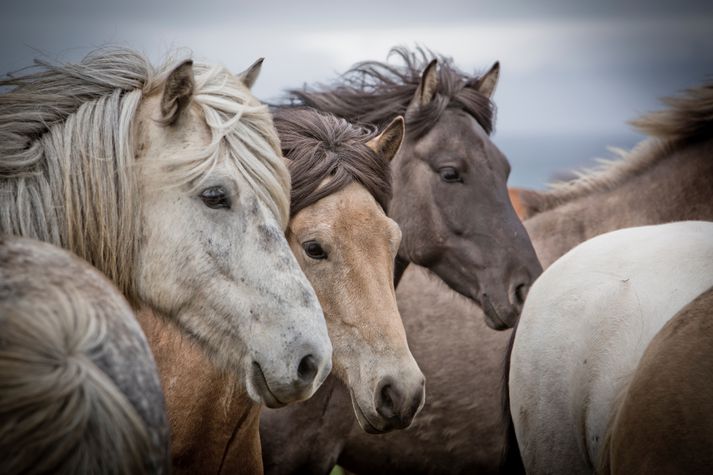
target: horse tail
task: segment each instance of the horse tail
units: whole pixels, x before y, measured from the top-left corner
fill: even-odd
[[[511,363],[511,356],[517,329],[517,322],[512,330],[508,344],[503,366],[501,385],[501,408],[502,420],[507,422],[507,427],[505,437],[505,443],[501,457],[500,469],[500,473],[507,474],[524,474],[525,470],[516,436],[510,405],[509,380],[509,375]]]
[[[678,96],[662,99],[668,108],[647,114],[630,122],[632,126],[649,135],[663,139],[674,141],[695,141],[710,138],[713,134],[713,81],[708,81],[707,83],[688,89]]]
[[[3,388],[0,395],[0,466],[9,473],[98,473],[106,471],[118,474],[147,473],[146,457],[152,446],[147,427],[131,403],[105,371],[112,358],[123,357],[106,350],[106,343],[111,338],[101,309],[88,308],[80,296],[50,288],[46,289],[45,304],[26,298],[17,298],[16,287],[7,293],[0,292],[0,383]]]

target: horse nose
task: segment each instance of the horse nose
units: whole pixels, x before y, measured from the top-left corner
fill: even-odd
[[[521,311],[530,288],[530,283],[521,283],[515,285],[512,293],[511,294],[511,304],[517,307],[518,311]]]
[[[409,426],[420,407],[423,401],[425,380],[422,375],[420,379],[413,388],[409,389],[398,383],[395,379],[388,377],[383,378],[377,386],[375,397],[375,405],[377,413],[385,419],[387,429],[403,429]]]
[[[318,372],[318,366],[317,362],[315,358],[311,353],[302,358],[298,366],[297,372],[298,380],[301,383],[305,385],[311,385],[313,382]]]

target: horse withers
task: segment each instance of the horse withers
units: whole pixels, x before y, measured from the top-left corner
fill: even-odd
[[[0,404],[0,465],[4,473],[44,473],[73,474],[78,473],[153,474],[170,473],[169,431],[158,373],[147,342],[130,306],[113,284],[92,266],[63,249],[35,240],[5,236],[0,238]]]

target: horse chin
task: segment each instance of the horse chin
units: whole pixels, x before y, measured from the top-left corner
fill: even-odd
[[[378,429],[374,424],[369,421],[364,412],[361,408],[354,395],[353,391],[351,389],[349,390],[352,403],[357,420],[360,426],[366,433],[371,434],[381,434],[386,433],[391,430],[387,428]]]
[[[258,363],[254,362],[252,366],[252,372],[251,376],[248,380],[248,393],[253,400],[258,403],[262,403],[269,408],[274,409],[283,407],[287,404],[279,400],[270,389],[266,379],[262,370]]]
[[[487,298],[481,299],[481,308],[484,314],[486,323],[492,330],[500,331],[512,328],[513,325],[506,323],[506,319],[503,318],[491,303],[490,299],[486,297]]]

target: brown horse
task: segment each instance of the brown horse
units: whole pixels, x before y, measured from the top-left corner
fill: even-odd
[[[702,294],[673,317],[649,344],[634,374],[619,399],[601,453],[602,459],[598,473],[631,474],[684,473],[707,473],[713,465],[713,364],[713,288]]]
[[[332,116],[307,109],[286,109],[275,112],[275,122],[293,181],[291,215],[287,233],[289,243],[298,261],[314,288],[323,307],[334,349],[334,369],[337,376],[348,385],[355,413],[366,431],[379,432],[408,426],[422,405],[424,396],[424,378],[410,353],[396,304],[392,278],[395,254],[400,240],[398,226],[384,214],[391,197],[389,162],[398,149],[403,135],[403,120],[397,119],[379,135]],[[167,397],[171,401],[174,466],[179,472],[224,473],[262,473],[258,433],[259,406],[249,403],[247,396],[236,389],[236,383],[229,374],[204,370],[204,355],[176,331],[173,336],[155,319],[151,319],[159,328],[147,327],[148,333],[162,337],[160,359],[181,362],[180,368],[162,375]]]
[[[520,188],[508,187],[508,194],[514,209],[519,218],[523,221],[527,217],[525,209],[520,196],[522,192],[527,190]]]
[[[363,435],[354,424],[345,422],[349,407],[340,389],[328,379],[313,398],[299,406],[316,405],[295,420],[306,425],[312,423],[319,434],[309,447],[290,440],[294,460],[309,457],[316,465],[325,460],[332,460],[353,471],[364,473],[497,473],[507,437],[507,420],[499,410],[504,373],[502,363],[508,351],[509,332],[493,332],[472,317],[482,312],[476,305],[459,297],[428,271],[413,266],[405,274],[397,290],[397,299],[411,349],[429,383],[427,401],[419,417],[408,431],[376,436]],[[607,231],[625,227],[689,219],[713,220],[713,162],[710,158],[713,153],[713,85],[707,85],[690,91],[680,98],[669,100],[670,106],[667,110],[645,116],[635,122],[650,137],[616,161],[569,184],[559,185],[551,192],[522,191],[521,195],[527,218],[525,225],[545,266],[580,242]],[[326,418],[320,421],[315,415],[318,409]]]
[[[493,105],[490,100],[497,82],[500,67],[496,64],[482,77],[470,77],[457,70],[449,59],[421,59],[401,49],[395,52],[405,62],[404,67],[372,62],[359,65],[343,77],[341,84],[322,92],[294,91],[297,100],[356,120],[384,123],[396,113],[406,113],[407,131],[405,143],[393,162],[394,197],[388,214],[400,224],[403,236],[399,257],[427,267],[467,297],[486,302],[486,319],[480,319],[481,312],[464,298],[448,296],[443,305],[458,305],[461,312],[469,312],[477,319],[464,324],[467,328],[503,327],[514,322],[526,289],[541,270],[526,234],[511,204],[506,185],[509,167],[506,159],[489,139],[492,123]],[[334,465],[350,432],[359,439],[362,435],[351,418],[346,418],[350,399],[344,396],[342,384],[329,377],[324,386],[310,401],[264,417],[261,429],[266,470],[272,473],[288,473],[298,468],[322,474]],[[413,289],[419,296],[418,305],[428,304],[431,314],[427,325],[419,323],[425,333],[431,325],[439,325],[457,334],[461,329],[450,325],[447,312],[432,308],[434,291]],[[457,397],[469,398],[471,393],[461,393],[462,383],[445,385],[437,379],[429,383],[429,391],[446,391]],[[387,437],[402,439],[424,424],[430,426],[432,420],[418,418],[407,432]],[[424,456],[431,448],[412,443],[412,448],[403,448],[404,460],[411,451],[420,451],[414,459]],[[307,426],[315,438],[303,441],[292,436],[293,431],[304,431]],[[498,412],[497,405],[481,405],[482,418]],[[378,454],[380,441],[386,436],[372,438],[370,449]],[[443,360],[432,363],[431,373],[445,371]],[[400,311],[416,311],[408,306],[408,299],[399,298]],[[452,413],[454,425],[465,423],[457,413]],[[494,306],[488,295],[501,295]],[[481,289],[487,298],[480,298],[477,289]],[[413,334],[408,322],[404,322],[408,333]],[[413,354],[427,363],[425,355]],[[472,352],[470,347],[459,351]],[[472,371],[463,375],[467,380]]]
[[[483,306],[487,324],[496,330],[511,327],[517,319],[528,288],[541,271],[528,237],[510,202],[506,185],[510,167],[505,157],[489,138],[493,125],[493,105],[490,99],[495,89],[499,74],[498,62],[482,76],[470,76],[458,70],[449,59],[421,52],[414,54],[402,48],[391,51],[403,61],[403,66],[377,62],[362,62],[346,73],[335,86],[292,91],[293,100],[356,122],[385,125],[398,114],[406,117],[406,138],[392,165],[394,195],[388,215],[399,224],[404,236],[398,253],[401,263],[411,262],[428,268],[459,293]]]
[[[147,342],[130,306],[115,286],[92,266],[66,250],[36,240],[0,236],[0,402],[0,465],[2,473],[57,473],[157,474],[170,473],[169,431],[158,373]]]

